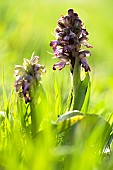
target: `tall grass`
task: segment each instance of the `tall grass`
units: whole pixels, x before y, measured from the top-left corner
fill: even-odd
[[[112,17],[112,1],[105,2],[101,1],[90,2],[89,0],[85,1],[64,1],[39,1],[34,0],[31,2],[17,0],[14,2],[10,1],[0,1],[0,72],[1,76],[0,87],[0,111],[0,170],[13,170],[17,169],[24,170],[33,169],[46,170],[53,170],[60,169],[71,170],[75,169],[82,170],[84,169],[89,170],[97,169],[98,170],[104,169],[109,170],[113,169],[113,165],[112,161],[113,157],[112,148],[113,150],[112,137],[113,108],[112,104],[113,100],[112,93],[113,86],[112,75],[112,39],[113,35],[112,31],[113,25],[111,15]],[[91,81],[88,86],[88,89],[84,104],[81,110],[76,113],[71,111],[69,116],[66,112],[69,107],[70,96],[72,85],[69,68],[66,68],[60,72],[53,72],[52,69],[53,62],[50,55],[47,51],[52,52],[48,44],[49,41],[55,37],[51,33],[54,29],[57,20],[61,15],[66,13],[68,8],[74,8],[79,14],[84,21],[90,33],[90,43],[95,47],[92,51],[92,57],[89,61],[92,69],[91,74]],[[42,78],[42,82],[46,95],[42,97],[41,107],[38,105],[32,108],[33,105],[25,104],[24,100],[18,97],[14,90],[13,84],[14,80],[13,73],[15,64],[22,64],[23,58],[29,58],[29,57],[34,50],[35,54],[41,56],[40,63],[45,63],[47,72]],[[36,116],[36,121],[42,116],[40,127],[37,127],[36,133],[32,133],[31,109]],[[76,96],[75,102],[79,98]],[[88,113],[84,115],[81,113]]]

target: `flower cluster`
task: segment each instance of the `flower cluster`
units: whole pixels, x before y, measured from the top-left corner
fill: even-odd
[[[56,40],[54,40],[50,42],[50,46],[53,48],[54,53],[54,57],[59,59],[61,61],[55,64],[54,63],[53,70],[56,70],[57,66],[59,69],[60,70],[66,66],[64,65],[66,65],[70,64],[74,69],[74,65],[76,61],[76,58],[78,55],[80,64],[85,70],[85,72],[90,71],[90,68],[86,60],[86,57],[91,55],[90,51],[86,50],[82,50],[82,46],[86,46],[87,48],[91,48],[93,47],[86,43],[88,39],[87,37],[88,33],[84,27],[82,22],[78,16],[78,14],[76,13],[74,13],[73,9],[69,9],[68,11],[68,15],[66,16],[61,16],[61,17],[58,21],[58,25],[56,29],[55,30],[55,34]]]
[[[36,81],[36,83],[39,83],[41,79],[42,73],[46,72],[45,71],[45,67],[39,64],[37,64],[39,60],[39,57],[38,56],[34,56],[34,52],[30,60],[24,58],[24,61],[23,66],[19,65],[15,65],[15,70],[14,74],[16,78],[16,80],[14,84],[16,91],[19,95],[20,97],[24,97],[25,101],[25,103],[27,103],[31,101],[30,94],[30,88],[33,82]]]

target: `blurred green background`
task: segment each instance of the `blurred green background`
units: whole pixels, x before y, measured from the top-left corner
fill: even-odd
[[[0,84],[0,92],[2,95],[2,77],[4,74],[4,79],[5,87],[8,93],[8,95],[13,87],[14,77],[13,78],[14,66],[16,64],[22,64],[24,58],[30,58],[33,51],[35,54],[40,56],[40,63],[46,65],[46,69],[47,71],[43,79],[45,86],[48,92],[52,94],[52,85],[54,74],[55,74],[58,79],[59,83],[63,85],[64,92],[69,90],[69,79],[68,68],[66,68],[61,72],[57,71],[53,73],[52,69],[52,65],[57,61],[52,59],[52,55],[48,54],[46,51],[53,52],[49,46],[49,42],[55,37],[52,34],[57,23],[58,18],[62,15],[66,15],[69,8],[73,8],[79,15],[82,21],[84,22],[89,33],[89,43],[94,47],[91,49],[92,55],[88,60],[92,69],[91,74],[92,87],[91,92],[91,97],[89,113],[93,112],[94,113],[103,114],[106,112],[111,113],[113,109],[113,68],[112,64],[113,60],[112,58],[113,52],[113,20],[112,22],[113,10],[112,8],[113,4],[113,0],[97,0],[93,1],[89,0],[34,0],[30,1],[26,0],[1,0],[0,3],[0,73],[1,77]]]

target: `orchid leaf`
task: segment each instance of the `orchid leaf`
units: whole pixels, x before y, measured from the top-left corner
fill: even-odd
[[[75,111],[70,111],[65,113],[58,118],[55,123],[56,123],[58,132],[65,131],[67,129],[68,129],[74,124],[80,120],[83,119],[84,115],[77,110],[73,110]]]
[[[75,94],[74,98],[73,109],[76,110],[81,110],[84,103],[84,102],[86,95],[88,87],[89,81],[90,80],[89,73],[86,73],[86,76],[83,81],[82,80]]]
[[[65,134],[64,139],[64,143],[67,144],[74,144],[78,146],[79,143],[81,143],[81,146],[92,147],[94,147],[101,151],[105,148],[107,142],[108,142],[110,134],[112,130],[112,129],[109,123],[101,117],[95,114],[84,114],[82,119],[81,119],[72,125],[70,129]]]

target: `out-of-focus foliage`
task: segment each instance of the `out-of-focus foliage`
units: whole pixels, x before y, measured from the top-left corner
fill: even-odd
[[[89,60],[92,70],[92,91],[91,104],[90,111],[96,112],[99,108],[101,114],[103,110],[101,106],[106,105],[106,110],[112,109],[112,90],[113,86],[112,75],[113,70],[112,63],[112,45],[113,33],[112,10],[112,6],[113,2],[110,0],[109,1],[95,0],[94,2],[87,0],[86,1],[80,0],[75,1],[73,0],[60,1],[52,0],[48,1],[44,0],[43,1],[39,0],[38,1],[34,0],[28,2],[27,0],[19,1],[18,0],[14,1],[8,0],[0,1],[0,74],[5,76],[5,84],[7,89],[10,89],[13,83],[13,72],[14,64],[16,63],[20,64],[23,59],[23,57],[30,56],[34,50],[35,54],[40,56],[43,63],[47,68],[47,73],[45,76],[47,89],[49,87],[49,83],[53,79],[52,66],[51,55],[47,53],[47,51],[52,52],[51,48],[49,46],[50,39],[54,39],[53,33],[56,25],[56,22],[60,16],[67,13],[67,9],[72,8],[78,13],[80,17],[84,22],[89,32],[89,36],[90,42],[94,48],[92,50],[92,56]],[[69,77],[63,75],[67,73],[62,72],[60,78],[59,83],[66,82]],[[2,85],[1,80],[0,85]],[[69,89],[66,87],[67,91]],[[110,98],[106,96],[111,96]],[[105,100],[102,98],[105,97]]]
[[[93,127],[92,120],[86,118],[82,120],[69,131],[68,138],[70,140],[74,132],[78,138],[72,146],[65,145],[64,147],[55,149],[56,136],[52,133],[48,118],[54,122],[57,120],[58,116],[66,111],[65,105],[67,101],[66,99],[70,92],[71,82],[71,78],[69,74],[69,69],[67,66],[62,72],[56,71],[55,73],[52,69],[53,64],[52,57],[47,51],[51,53],[53,52],[49,45],[50,41],[54,38],[53,32],[56,25],[56,22],[61,15],[66,15],[68,8],[73,8],[84,22],[89,33],[89,43],[94,47],[91,51],[93,55],[88,59],[91,69],[91,94],[89,103],[89,108],[85,105],[83,105],[83,110],[88,110],[89,115],[93,113],[100,115],[112,125],[113,119],[112,115],[113,111],[113,77],[112,56],[113,50],[112,46],[113,40],[113,25],[112,18],[113,12],[112,8],[113,4],[112,0],[105,1],[99,0],[92,1],[88,0],[43,0],[34,0],[30,1],[24,0],[21,1],[17,0],[14,1],[10,0],[1,0],[0,3],[0,72],[1,76],[0,87],[0,136],[0,170],[13,170],[17,169],[26,170],[30,169],[34,170],[36,169],[43,170],[47,169],[51,170],[62,169],[62,164],[65,163],[65,169],[68,169],[68,165],[70,165],[70,169],[75,169],[82,170],[83,168],[88,170],[93,169],[104,169],[111,170],[113,167],[112,159],[113,157],[113,153],[110,154],[109,146],[102,151],[103,147],[108,140],[109,139],[109,144],[112,149],[112,133],[110,139],[109,138],[110,128],[109,124],[104,121],[100,117],[100,122],[96,124],[95,128],[91,131],[90,127]],[[16,97],[12,91],[14,79],[13,75],[14,71],[14,65],[22,63],[23,59],[31,55],[34,50],[35,54],[36,55],[40,56],[40,63],[45,65],[47,71],[42,79],[46,94],[48,104],[44,104],[40,111],[45,116],[40,128],[40,132],[32,139],[28,129],[26,127],[26,134],[23,129],[22,122],[24,113],[30,112],[28,107],[26,112],[26,106],[21,102],[17,109]],[[93,140],[100,138],[103,143],[100,144],[102,149],[101,150],[98,145],[97,148],[93,148]],[[53,122],[53,131],[56,131],[57,124]],[[101,128],[103,129],[103,136],[100,136]],[[62,132],[59,137],[62,141]],[[82,135],[84,135],[83,141],[81,142]],[[64,162],[64,155],[67,155]],[[87,132],[91,136],[87,137]],[[85,147],[82,147],[85,141]],[[85,132],[84,125],[85,124],[86,131]],[[89,100],[89,95],[86,99]],[[86,125],[88,120],[88,127]],[[77,120],[72,118],[71,120]],[[90,145],[92,147],[86,147]]]

